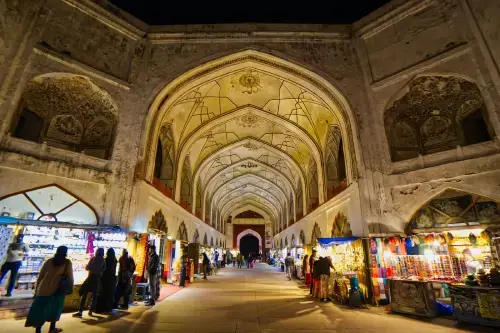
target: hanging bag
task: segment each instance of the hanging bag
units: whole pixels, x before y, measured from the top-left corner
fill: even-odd
[[[61,295],[69,295],[73,293],[73,286],[71,282],[69,280],[66,271],[67,273],[67,259],[65,259],[64,270],[64,272],[60,279],[58,287],[56,291],[56,294]]]

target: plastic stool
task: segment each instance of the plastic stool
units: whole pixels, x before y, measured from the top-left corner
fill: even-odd
[[[134,299],[137,300],[141,301],[146,300],[148,295],[149,295],[149,287],[148,283],[137,283],[135,296]]]

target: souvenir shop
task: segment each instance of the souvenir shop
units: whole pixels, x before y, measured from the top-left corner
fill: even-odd
[[[16,235],[23,235],[23,241],[28,247],[29,251],[23,261],[17,277],[12,296],[27,297],[33,297],[35,284],[43,263],[54,255],[57,247],[64,245],[68,247],[68,257],[72,262],[75,286],[73,294],[67,297],[65,307],[71,309],[78,306],[79,298],[78,291],[88,274],[85,267],[97,248],[101,247],[105,249],[113,248],[118,257],[129,245],[129,234],[124,230],[112,226],[80,225],[55,221],[41,221],[17,219],[9,217],[1,217],[0,236],[0,260],[4,261],[9,244],[15,241]],[[7,279],[2,282],[6,285]]]
[[[179,226],[176,237],[175,242],[175,247],[174,251],[172,255],[173,260],[172,265],[172,283],[176,285],[186,286],[193,281],[194,277],[194,265],[193,260],[189,258],[188,237],[187,229],[183,221]]]
[[[328,287],[331,296],[341,303],[353,303],[352,293],[355,292],[357,296],[356,305],[366,304],[370,295],[369,292],[369,280],[365,257],[365,249],[364,240],[356,237],[338,237],[334,238],[317,238],[318,243],[315,248],[319,257],[330,257],[334,268],[331,271],[330,279]]]
[[[408,225],[407,236],[396,235],[388,237],[370,239],[370,269],[375,297],[379,304],[386,304],[390,298],[391,311],[427,317],[434,317],[440,314],[453,315],[457,320],[487,325],[500,326],[500,275],[498,271],[498,246],[500,219],[498,204],[486,198],[459,192],[446,192],[438,198],[432,200],[415,214]]]
[[[307,253],[307,247],[303,245],[303,242],[299,239],[298,241],[295,237],[295,235],[292,235],[291,242],[291,246],[290,253],[291,255],[294,259],[294,268],[293,272],[294,276],[298,279],[303,279],[303,272],[302,274],[303,266],[303,261],[304,257]]]

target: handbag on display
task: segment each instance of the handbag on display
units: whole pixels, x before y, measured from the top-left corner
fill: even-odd
[[[64,273],[61,277],[57,290],[56,289],[56,294],[63,295],[69,295],[73,293],[73,286],[70,282],[68,278],[66,273],[67,271],[67,260],[65,260],[64,269]]]

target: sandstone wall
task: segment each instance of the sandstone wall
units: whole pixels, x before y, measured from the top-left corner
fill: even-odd
[[[141,163],[147,148],[144,130],[151,102],[163,87],[184,72],[209,61],[244,49],[253,49],[268,53],[304,67],[322,76],[345,96],[355,115],[358,180],[348,209],[334,199],[327,205],[332,212],[321,210],[301,222],[308,237],[317,218],[325,230],[330,230],[333,217],[341,210],[352,220],[352,229],[358,236],[382,232],[400,231],[416,209],[432,196],[450,186],[499,199],[499,139],[469,147],[464,147],[400,162],[392,162],[384,126],[384,111],[408,82],[419,75],[456,75],[476,83],[481,91],[494,132],[499,134],[500,77],[499,72],[500,50],[498,39],[500,6],[496,0],[395,1],[352,26],[319,26],[247,25],[150,27],[102,1],[78,0],[17,1],[5,0],[0,3],[0,179],[5,185],[2,195],[47,183],[57,183],[83,197],[96,208],[102,223],[129,225],[145,220],[154,208],[142,210],[136,181],[141,175]],[[27,82],[40,74],[65,73],[84,76],[111,95],[119,111],[111,158],[104,160],[15,138],[9,135]],[[175,207],[171,214],[181,216]]]
[[[368,175],[373,185],[371,196],[372,206],[370,213],[365,215],[369,224],[371,233],[402,232],[407,222],[420,206],[447,188],[453,188],[486,196],[498,201],[500,181],[498,176],[500,143],[496,137],[491,141],[444,151],[398,162],[392,162],[384,122],[384,112],[412,79],[424,75],[439,75],[459,77],[478,84],[495,137],[499,132],[498,59],[495,54],[498,43],[498,20],[493,19],[493,13],[499,9],[496,1],[451,1],[408,1],[388,12],[381,10],[371,15],[371,20],[366,20],[355,25],[358,54],[365,78],[370,104],[372,125],[373,149],[370,153],[370,171]]]

